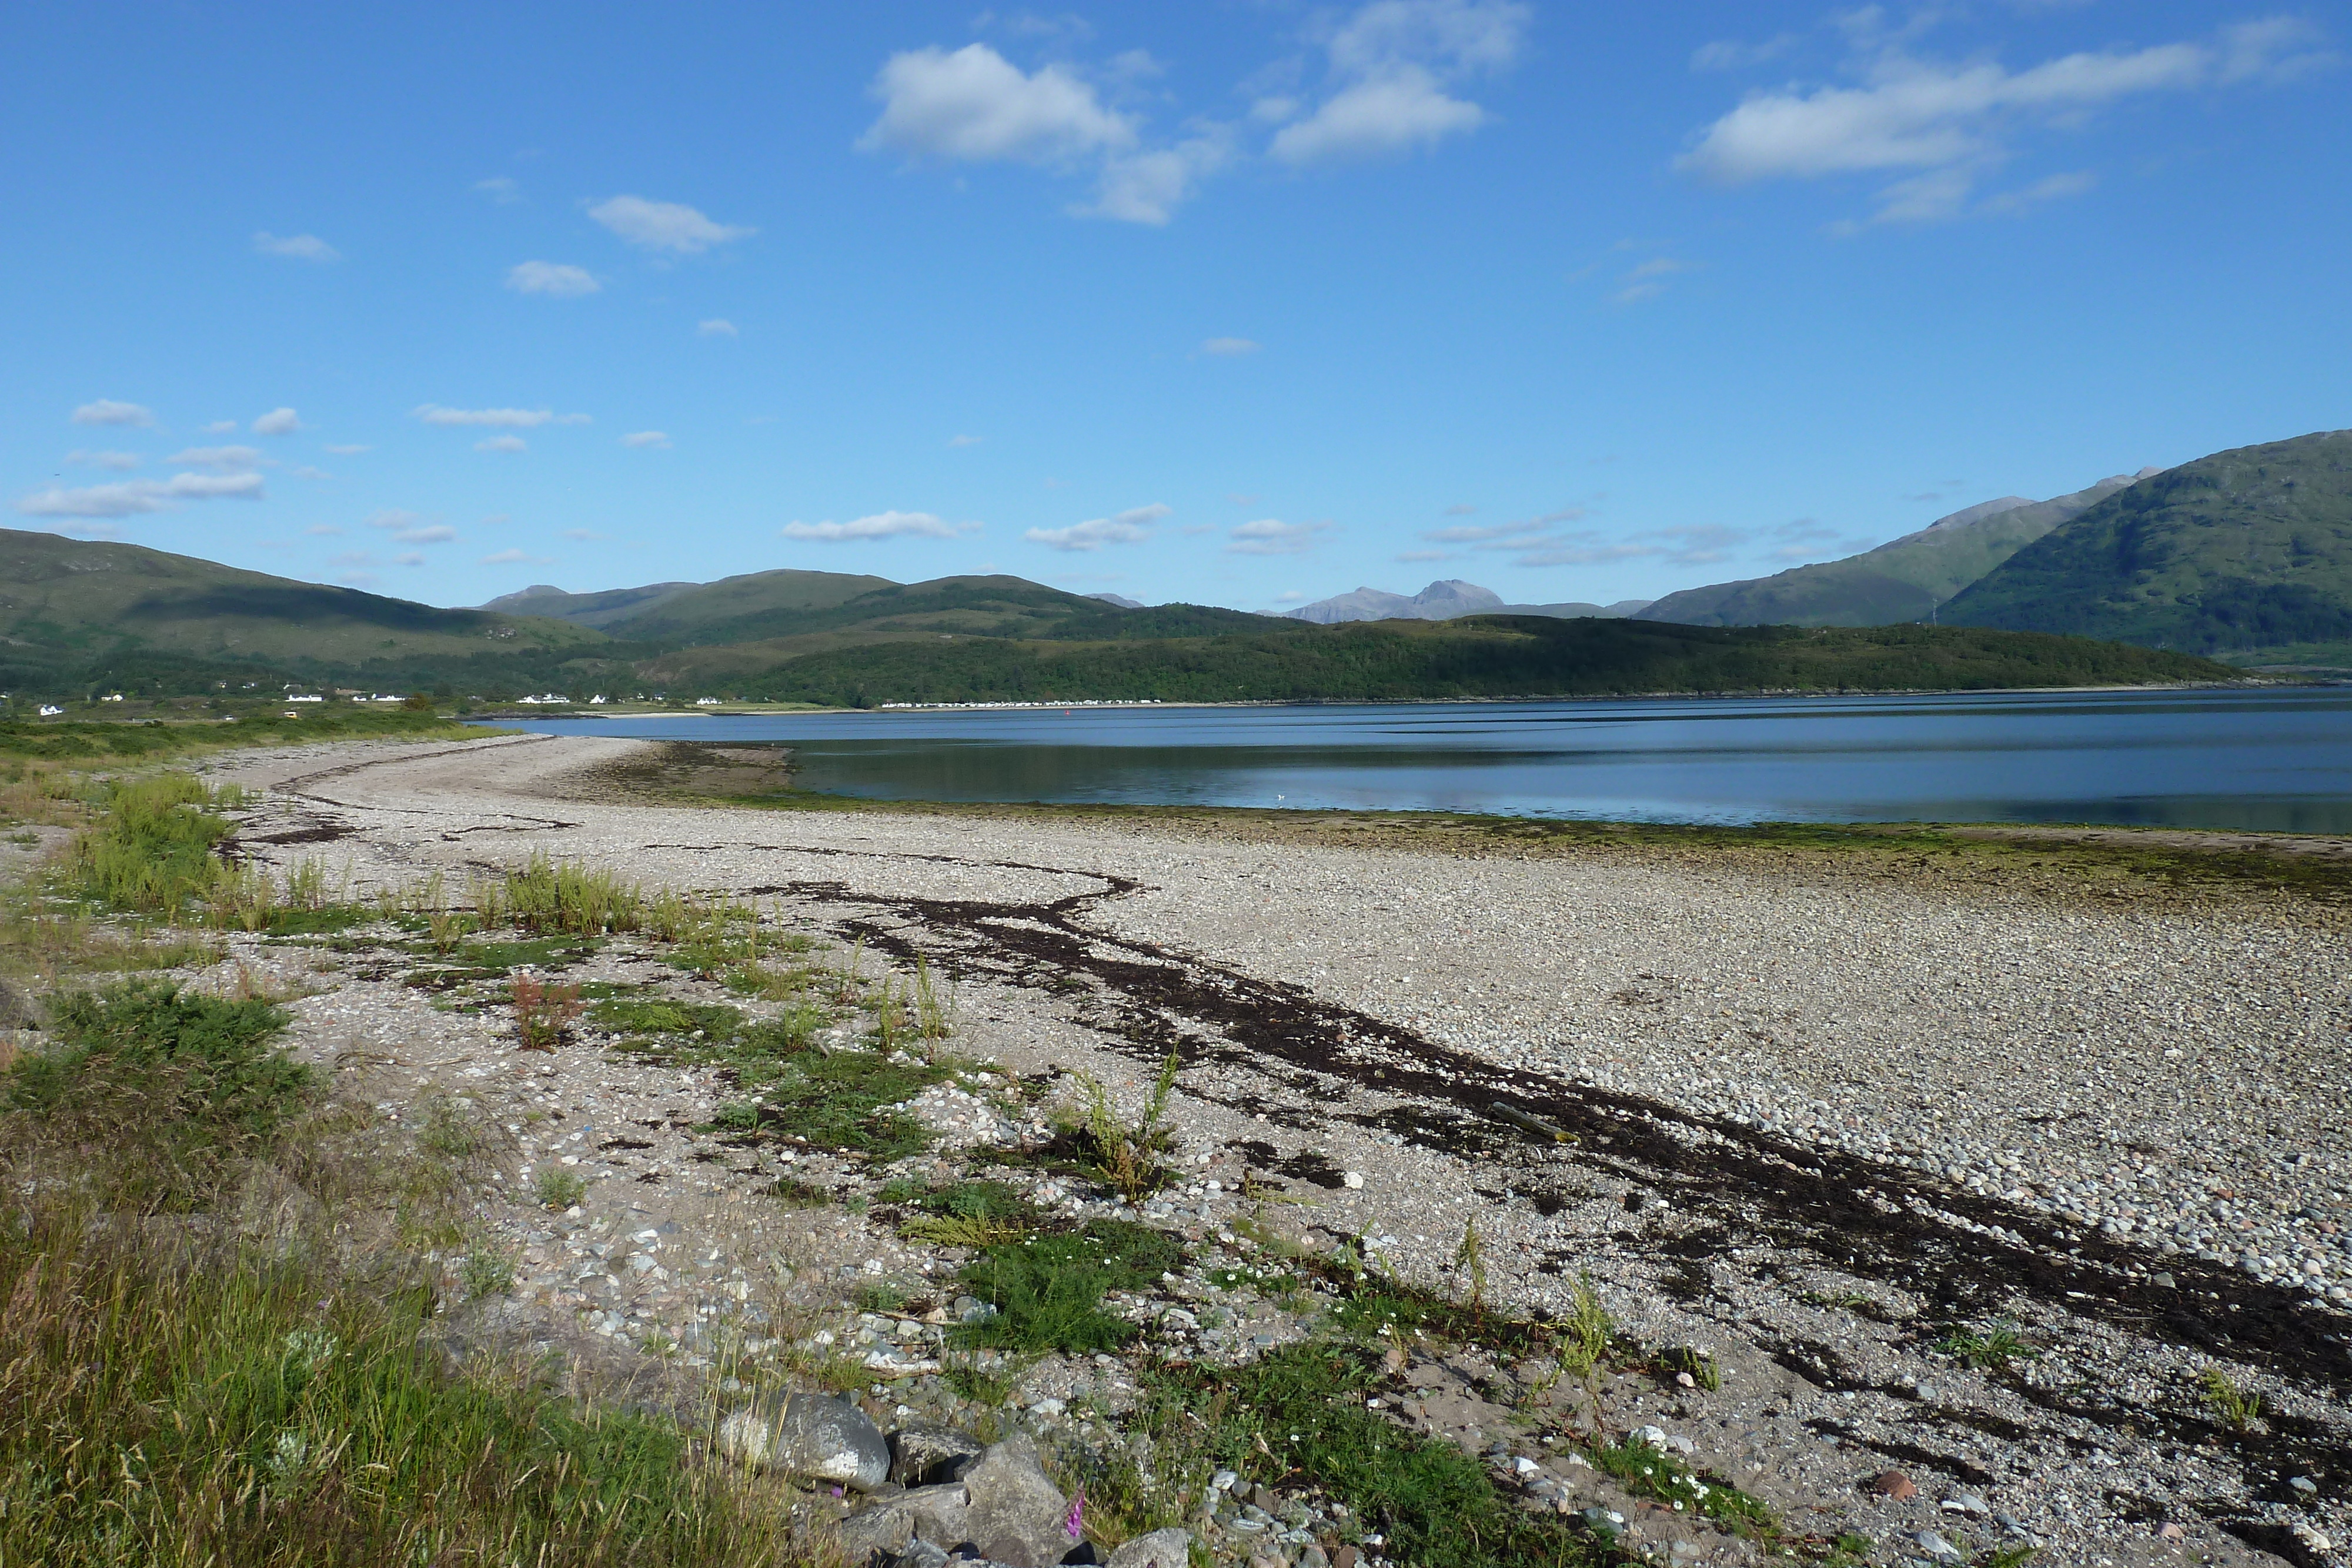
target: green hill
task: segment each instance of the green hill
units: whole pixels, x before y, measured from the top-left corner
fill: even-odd
[[[1796,568],[1768,578],[1716,584],[1670,594],[1635,613],[1638,619],[1704,625],[1879,625],[1931,619],[1943,604],[2021,549],[2106,497],[2158,471],[2146,468],[2139,475],[2112,476],[2084,490],[2038,503],[2013,497],[1966,508],[1924,528],[1854,557]]]
[[[634,588],[574,594],[550,585],[533,585],[490,601],[478,608],[512,614],[546,617],[602,630],[613,622],[645,611],[657,601],[704,586],[689,581],[673,581]]]
[[[1624,621],[1485,616],[1440,622],[1394,622],[1292,625],[1224,636],[1110,642],[934,638],[804,654],[744,675],[729,687],[740,697],[863,706],[892,702],[1121,699],[1190,701],[1376,700],[1792,690],[1974,689],[2233,679],[2231,669],[2184,655],[2041,634],[1906,625],[1867,629],[1710,628]]]
[[[2241,652],[2352,641],[2352,432],[2332,432],[2224,452],[2164,472],[2103,500],[2011,557],[1957,597],[1941,613],[1946,622],[1999,628],[2031,628],[2200,653]]]
[[[48,533],[0,529],[0,679],[14,686],[148,671],[156,679],[184,678],[198,670],[268,670],[306,678],[431,664],[451,668],[478,664],[536,667],[603,649],[608,640],[594,631],[553,621],[480,611],[442,609],[341,588],[295,581],[133,545],[68,540]]]

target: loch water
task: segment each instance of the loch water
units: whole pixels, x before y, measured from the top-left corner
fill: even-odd
[[[499,722],[527,730],[789,747],[801,789],[880,800],[1076,802],[1459,811],[1557,818],[1708,823],[1906,821],[2100,823],[2335,833],[2352,833],[2352,685],[2291,688],[1231,706],[1078,706],[705,716],[541,716]]]

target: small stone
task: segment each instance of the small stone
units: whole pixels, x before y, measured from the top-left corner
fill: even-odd
[[[1906,1500],[1917,1495],[1917,1487],[1907,1476],[1898,1470],[1889,1469],[1874,1476],[1868,1483],[1868,1490],[1876,1495],[1895,1500]]]
[[[1343,1173],[1342,1179],[1344,1186],[1350,1190],[1360,1190],[1365,1186],[1365,1177],[1361,1172],[1351,1170]]]
[[[1352,1545],[1343,1544],[1330,1553],[1330,1568],[1359,1568],[1360,1554],[1359,1549]]]
[[[1963,1554],[1948,1540],[1934,1531],[1920,1531],[1909,1537],[1926,1555],[1938,1561],[1954,1562],[1961,1560]]]
[[[1943,1499],[1938,1505],[1942,1511],[1979,1518],[1988,1517],[1991,1511],[1990,1503],[1980,1495],[1971,1491],[1959,1491]]]
[[[2186,1531],[2179,1522],[2167,1521],[2155,1531],[2157,1538],[2170,1542],[2179,1542],[2186,1539]]]
[[[2316,1485],[2310,1478],[2303,1476],[2295,1476],[2289,1479],[2289,1486],[2297,1492],[2305,1495],[2316,1495],[2318,1489]]]
[[[1108,1568],[1189,1568],[1192,1536],[1181,1528],[1170,1528],[1132,1539],[1116,1549],[1108,1559]]]
[[[2177,1289],[2177,1281],[2169,1271],[2159,1271],[2151,1276],[2151,1281],[2156,1287],[2166,1289]]]
[[[891,1456],[889,1479],[902,1486],[918,1487],[959,1479],[962,1470],[983,1452],[986,1446],[969,1434],[940,1425],[909,1421],[889,1435],[887,1441]]]

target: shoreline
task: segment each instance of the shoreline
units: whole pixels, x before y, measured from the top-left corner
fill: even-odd
[[[2332,1490],[2303,1513],[2273,1510],[2264,1489],[2352,1444],[2342,1345],[2352,1341],[2345,1045],[2352,1026],[2334,913],[2284,898],[2113,898],[2062,868],[2000,881],[1922,875],[1916,845],[1876,858],[1769,841],[1740,847],[1648,844],[1641,832],[1550,835],[1542,852],[1465,828],[1481,853],[1447,853],[1423,836],[1223,837],[1129,814],[761,810],[613,797],[609,779],[656,743],[525,734],[442,747],[341,747],[213,759],[209,771],[268,791],[240,839],[261,863],[348,856],[355,894],[440,870],[458,877],[541,853],[708,897],[757,899],[777,920],[912,977],[919,961],[957,988],[958,1050],[1065,1094],[1080,1069],[1132,1100],[1172,1042],[1183,1060],[1172,1110],[1181,1150],[1314,1205],[1259,1210],[1309,1249],[1368,1238],[1405,1281],[1449,1292],[1457,1239],[1475,1227],[1493,1300],[1558,1314],[1580,1273],[1643,1344],[1706,1346],[1732,1377],[1704,1395],[1612,1381],[1612,1420],[1689,1434],[1703,1462],[1783,1511],[1864,1531],[1954,1527],[1926,1471],[1964,1476],[2060,1562],[2111,1552],[2128,1525],[2074,1489],[2060,1456],[2093,1445],[2115,1460],[2103,1479],[2190,1524],[2187,1549],[2218,1563],[2273,1563],[2246,1542],[2304,1519],[2342,1539],[2352,1511]],[[421,1104],[446,1079],[509,1116],[496,1063],[487,1019],[434,1012],[397,979],[341,958],[331,990],[298,1007],[309,1050],[352,1051],[381,1038],[419,1066],[382,1091]],[[619,1222],[704,1227],[752,1203],[667,1131],[594,1157]],[[586,1045],[547,1063],[599,1128],[646,1119],[680,1092],[677,1077]],[[924,1266],[885,1220],[830,1208],[793,1234],[810,1279]],[[2279,1426],[2198,1448],[2193,1478],[2167,1454],[2206,1422],[2195,1380],[2211,1364],[2263,1396]],[[1246,1261],[1231,1187],[1139,1216]],[[1956,1363],[1940,1336],[1984,1323],[2012,1323],[2040,1356],[2005,1370]],[[1445,1436],[1507,1416],[1465,1386],[1454,1405],[1415,1394],[1408,1424]],[[1045,1430],[1091,1369],[1056,1362],[1017,1401]],[[1856,1491],[1891,1456],[1921,1479],[1916,1506]],[[647,972],[619,942],[571,976],[637,984]],[[853,1196],[878,1191],[880,1177],[804,1159],[793,1169]],[[1570,1144],[1533,1141],[1489,1112],[1499,1099],[1572,1134]],[[716,986],[666,979],[667,992],[716,1003]],[[1310,1171],[1359,1173],[1360,1186],[1302,1179]]]

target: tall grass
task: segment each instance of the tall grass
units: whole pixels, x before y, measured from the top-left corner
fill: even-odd
[[[169,773],[144,779],[110,783],[106,791],[103,820],[76,835],[67,857],[67,874],[74,890],[87,898],[125,909],[161,915],[176,922],[184,913],[213,897],[233,877],[229,868],[213,853],[215,846],[233,831],[233,824],[205,809],[225,800],[189,774]]]
[[[0,1067],[0,1184],[11,1195],[0,1248],[0,1564],[326,1568],[364,1564],[743,1565],[810,1561],[789,1535],[789,1498],[709,1458],[677,1420],[575,1404],[522,1368],[446,1367],[428,1343],[436,1307],[422,1260],[394,1244],[353,1251],[353,1239],[400,1234],[391,1212],[449,1180],[473,1147],[436,1110],[412,1155],[380,1150],[338,1165],[318,1146],[329,1121],[363,1140],[367,1113],[333,1106],[314,1077],[274,1048],[281,1010],[143,984],[49,1001],[57,1045]],[[297,1189],[281,1224],[246,1242],[250,1195],[265,1181]]]
[[[506,922],[530,932],[583,936],[636,931],[646,921],[646,901],[638,887],[612,873],[552,860],[542,852],[534,852],[520,866],[509,866],[501,879],[476,883],[477,911],[485,928]]]

